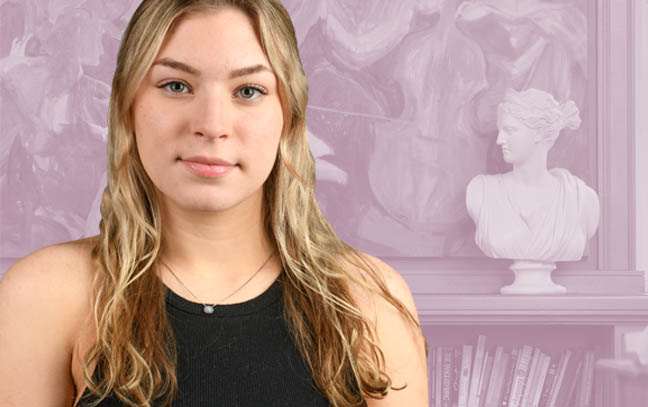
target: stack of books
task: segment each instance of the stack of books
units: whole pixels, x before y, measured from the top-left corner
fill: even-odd
[[[487,337],[479,334],[476,343],[457,346],[433,346],[428,356],[430,407],[593,407],[594,370],[597,357],[597,351],[574,348],[568,348],[557,354],[546,353],[538,347],[527,344],[516,348],[508,349],[501,345],[487,346]]]

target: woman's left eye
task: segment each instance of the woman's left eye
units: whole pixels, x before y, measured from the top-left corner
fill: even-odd
[[[256,98],[255,96],[258,96],[259,93],[265,95],[267,94],[267,91],[263,88],[257,86],[251,85],[247,85],[238,89],[235,93],[245,100],[252,100]]]
[[[159,86],[158,87],[160,88],[164,88],[170,90],[170,92],[174,94],[179,94],[184,93],[186,92],[181,92],[182,88],[184,88],[188,90],[188,88],[184,83],[177,81],[171,81],[166,83]],[[174,90],[180,90],[180,92],[176,91]],[[176,85],[174,86],[169,86],[171,85]]]

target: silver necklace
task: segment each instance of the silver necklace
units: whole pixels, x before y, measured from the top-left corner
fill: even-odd
[[[185,289],[190,295],[194,297],[197,301],[203,305],[203,312],[207,314],[213,314],[215,307],[218,303],[214,304],[206,304],[201,302],[182,282],[170,267],[161,259],[160,260],[162,263],[171,273],[175,278]],[[275,253],[273,252],[256,272],[242,285],[236,290],[228,296],[223,299],[219,301],[219,303],[229,298],[244,287],[248,282],[262,270],[265,265]]]

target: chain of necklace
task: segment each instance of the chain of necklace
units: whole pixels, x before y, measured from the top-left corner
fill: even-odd
[[[203,306],[203,312],[207,314],[213,314],[215,307],[218,303],[214,304],[210,304],[202,303],[193,293],[179,278],[169,266],[162,260],[160,260],[164,266],[168,269],[175,278],[181,285],[191,296],[195,298],[197,302],[201,303]],[[219,301],[219,303],[229,298],[233,295],[240,290],[259,273],[274,254],[274,251],[267,259],[259,269],[242,285],[232,293],[230,295]]]

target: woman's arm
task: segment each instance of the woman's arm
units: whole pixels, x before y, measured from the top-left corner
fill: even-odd
[[[11,267],[0,281],[0,405],[4,407],[22,407],[26,406],[53,407],[72,406],[74,387],[70,364],[75,335],[81,317],[86,313],[87,291],[83,287],[87,285],[79,270],[78,251],[67,244],[42,248],[21,259]]]

